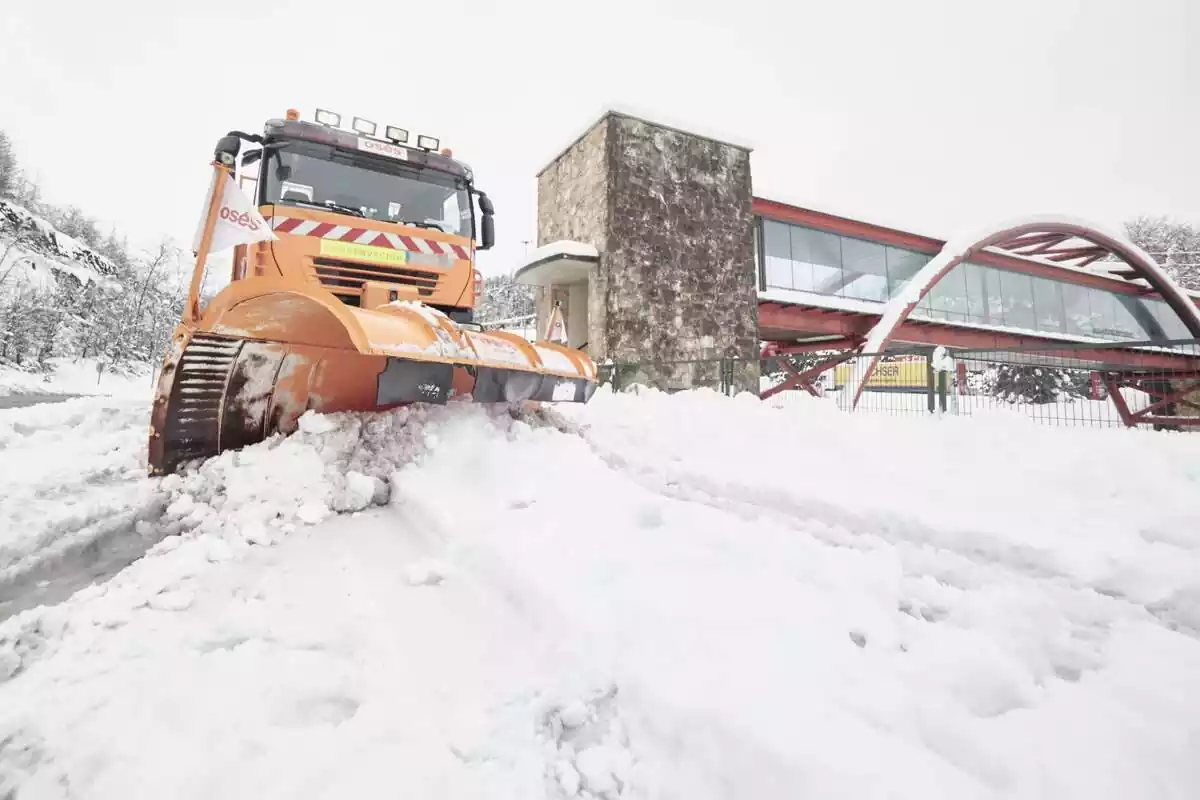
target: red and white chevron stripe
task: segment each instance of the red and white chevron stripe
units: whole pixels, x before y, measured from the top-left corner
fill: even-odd
[[[281,216],[272,216],[270,220],[272,229],[277,233],[300,235],[393,249],[434,256],[452,257],[465,260],[470,258],[469,250],[458,245],[419,237],[392,233]]]

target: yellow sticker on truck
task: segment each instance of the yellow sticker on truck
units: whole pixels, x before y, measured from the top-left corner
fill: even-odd
[[[408,263],[408,251],[334,240],[322,239],[320,243],[320,253],[323,255],[382,263],[402,265]]]

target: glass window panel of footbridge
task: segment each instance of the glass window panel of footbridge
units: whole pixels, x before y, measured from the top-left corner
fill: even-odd
[[[929,255],[897,247],[887,246],[886,251],[886,257],[889,285],[889,298],[896,297],[912,278],[930,259]]]
[[[763,244],[765,281],[767,288],[793,289],[793,269],[790,240],[789,225],[771,220],[763,220]]]
[[[1005,327],[1026,330],[1036,330],[1036,317],[1032,279],[1030,275],[1004,270],[1000,270],[1000,283]]]
[[[793,229],[793,247],[799,242],[804,242],[807,246],[807,260],[811,263],[813,279],[813,291],[822,294],[842,297],[845,280],[842,265],[841,239],[838,235],[817,230],[797,227]]]
[[[968,322],[968,310],[969,306],[965,264],[959,263],[939,281],[932,286],[929,293],[929,310],[933,318],[954,322]]]
[[[1158,299],[1144,299],[1143,302],[1158,322],[1166,339],[1187,339],[1192,338],[1190,332],[1178,315],[1165,301]]]
[[[852,298],[882,302],[888,300],[888,277],[885,247],[877,243],[849,237],[841,237],[842,264],[845,278],[844,295]]]
[[[1165,339],[1161,326],[1150,310],[1139,297],[1122,293],[1113,292],[1113,297],[1116,304],[1115,317],[1118,329],[1130,331],[1132,338],[1144,341]]]
[[[1090,290],[1086,287],[1071,283],[1064,283],[1061,290],[1063,297],[1065,332],[1069,334],[1084,336],[1089,336],[1093,334]]]
[[[1062,282],[1032,275],[1034,305],[1036,313],[1036,330],[1050,332],[1061,332],[1065,329],[1064,306],[1062,292]]]
[[[1137,338],[1128,325],[1120,326],[1123,319],[1118,318],[1116,300],[1112,293],[1101,289],[1089,288],[1091,312],[1091,335],[1097,338],[1112,340],[1129,340]]]
[[[1003,325],[1003,317],[1000,290],[1000,276],[997,270],[968,261],[962,267],[965,280],[967,296],[967,322],[985,325]]]
[[[1005,305],[1002,284],[1001,286],[1002,270],[990,267],[980,267],[984,276],[988,306],[987,310],[989,325],[1005,325]]]
[[[808,239],[805,234],[807,229],[797,226],[789,226],[792,258],[793,262],[793,280],[795,289],[805,291],[815,291],[814,274],[814,269],[811,256],[811,247]]]

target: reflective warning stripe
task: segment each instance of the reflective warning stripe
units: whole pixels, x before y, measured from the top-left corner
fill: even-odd
[[[429,263],[449,262],[454,259],[469,260],[471,256],[467,248],[454,244],[414,236],[346,226],[274,215],[270,220],[272,229],[277,233],[286,233],[408,251],[412,253],[436,257]]]

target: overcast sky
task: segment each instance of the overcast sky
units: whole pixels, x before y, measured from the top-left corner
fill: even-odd
[[[167,234],[189,244],[208,179],[207,163],[217,137],[231,129],[259,131],[264,120],[297,106],[308,119],[316,105],[437,136],[471,167],[496,204],[499,246],[481,260],[486,273],[510,271],[535,233],[535,172],[610,106],[750,145],[756,194],[943,237],[1011,214],[1062,212],[1112,225],[1141,212],[1200,221],[1200,3],[1195,0],[909,0],[654,3],[647,0],[347,3],[273,0],[262,4],[70,0],[8,3],[0,16],[0,124],[51,202],[73,203],[142,243]]]

